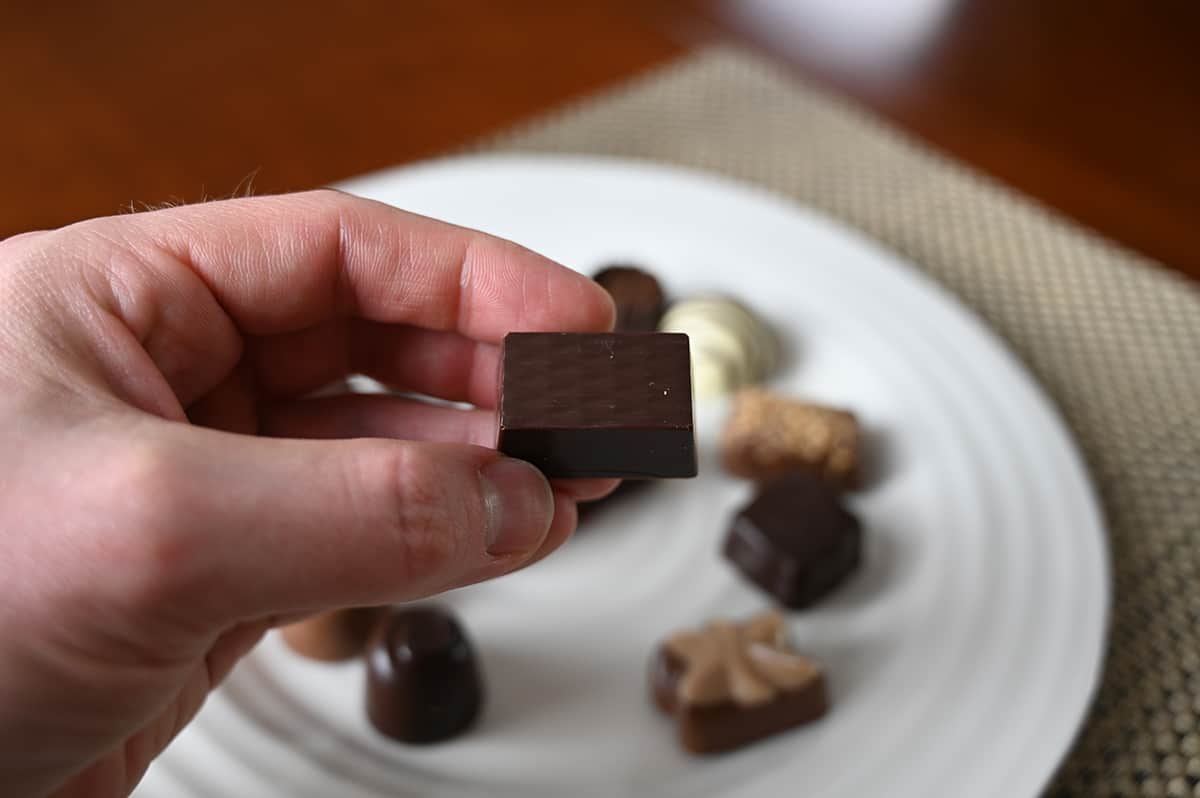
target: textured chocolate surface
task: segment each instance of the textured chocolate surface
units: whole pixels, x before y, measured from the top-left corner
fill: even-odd
[[[472,648],[459,623],[446,612],[431,607],[392,611],[378,628],[367,651],[367,713],[372,724],[382,734],[405,743],[431,743],[447,739],[463,732],[474,722],[482,706],[483,690],[480,674]]]
[[[720,670],[696,674],[692,672],[701,662],[687,660],[674,645],[675,638],[659,647],[651,661],[650,680],[651,698],[660,709],[676,718],[680,743],[689,752],[704,754],[731,750],[819,718],[829,710],[828,693],[823,671],[818,664],[790,650],[780,638],[767,642],[743,637],[743,650],[735,653],[737,663],[727,660],[720,664]],[[769,675],[756,669],[756,663],[770,662],[772,658],[783,662],[804,676],[781,684],[757,701],[739,700],[734,682],[756,677],[771,682]],[[752,625],[771,620],[768,616],[760,616],[742,625],[717,622],[696,633],[684,633],[693,643],[713,634],[718,625],[743,633]],[[684,688],[689,677],[696,677],[707,692],[716,687],[715,700],[699,700]],[[751,673],[733,674],[733,666],[741,669],[748,668]]]
[[[861,553],[861,528],[857,519],[843,507],[836,492],[821,480],[807,474],[794,473],[770,484],[734,518],[724,544],[724,554],[745,576],[787,607],[797,609],[811,605],[833,589],[859,564]]]
[[[301,655],[315,660],[332,662],[350,659],[362,654],[373,631],[385,613],[384,607],[365,607],[335,610],[321,613],[281,628],[282,638],[292,650]]]
[[[631,265],[612,265],[597,272],[593,277],[612,297],[616,310],[615,330],[619,332],[655,332],[665,309],[665,295],[658,280],[649,272]]]
[[[498,449],[508,455],[530,461],[550,477],[692,477],[697,472],[688,342],[685,335],[653,333],[509,333],[503,346]]]
[[[820,478],[839,490],[855,489],[860,484],[861,434],[856,417],[848,411],[805,402],[759,389],[745,389],[738,394],[721,437],[722,460],[726,469],[735,475],[761,481],[768,481],[793,471],[804,471]]]

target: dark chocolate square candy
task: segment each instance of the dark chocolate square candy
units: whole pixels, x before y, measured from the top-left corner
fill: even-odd
[[[697,474],[688,337],[678,333],[510,333],[503,341],[498,449],[506,455],[530,461],[550,477],[607,477],[632,478],[691,477]]]
[[[842,504],[837,493],[819,479],[806,473],[797,472],[771,483],[734,518],[724,544],[724,555],[749,579],[786,607],[800,609],[813,604],[833,589],[860,563],[862,531],[859,522]]]

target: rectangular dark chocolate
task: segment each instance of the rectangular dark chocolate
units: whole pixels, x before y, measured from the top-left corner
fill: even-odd
[[[501,368],[500,418],[497,448],[504,454],[529,461],[551,477],[607,477],[632,478],[691,477],[697,474],[688,337],[678,333],[511,333],[504,339]]]

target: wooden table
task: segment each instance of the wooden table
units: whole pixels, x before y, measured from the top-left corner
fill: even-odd
[[[166,201],[189,201],[249,190],[276,191],[310,187],[441,151],[717,40],[737,40],[791,62],[801,72],[871,107],[922,138],[1122,242],[1200,278],[1200,5],[1193,0],[744,0],[353,0],[344,4],[278,0],[194,3],[11,0],[0,9],[0,236]]]

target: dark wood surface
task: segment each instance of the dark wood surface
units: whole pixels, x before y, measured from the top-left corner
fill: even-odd
[[[793,63],[805,73],[862,102],[924,139],[1111,237],[1200,278],[1200,2],[1193,0],[964,0],[716,0],[703,5],[722,28]]]
[[[927,141],[1118,240],[1197,277],[1200,273],[1200,5],[1192,0],[869,0],[508,0],[357,0],[343,4],[274,1],[194,3],[11,0],[0,8],[0,236],[149,204],[227,195],[253,184],[257,191],[302,189],[442,151],[717,40],[735,40],[793,63],[801,73],[865,104]]]
[[[684,47],[645,21],[639,2],[458,0],[350,0],[344,4],[302,0],[218,0],[194,3],[147,0],[50,2],[19,0],[0,5],[0,102],[6,123],[0,126],[0,235],[57,225],[86,216],[118,212],[131,204],[196,199],[242,190],[251,179],[259,192],[304,189],[438,152],[684,52]]]

